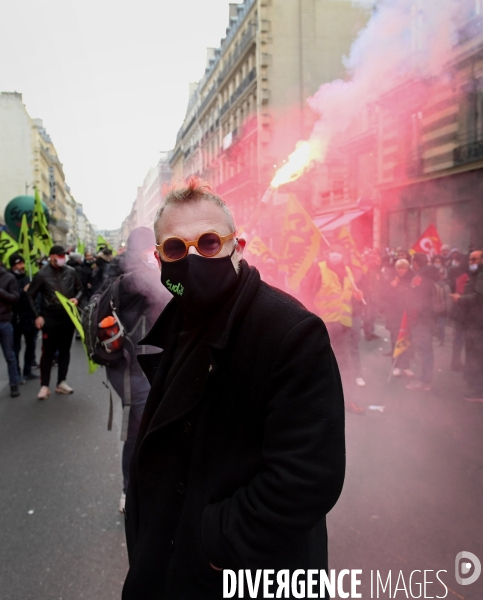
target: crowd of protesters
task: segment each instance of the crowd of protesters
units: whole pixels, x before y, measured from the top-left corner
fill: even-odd
[[[364,386],[359,348],[362,336],[366,341],[377,340],[376,321],[384,323],[391,345],[385,355],[392,359],[391,377],[405,377],[407,390],[429,392],[432,388],[434,369],[434,344],[443,345],[451,331],[451,370],[462,372],[467,388],[462,396],[468,401],[483,402],[483,251],[477,250],[465,253],[446,244],[442,245],[439,254],[411,253],[403,248],[387,249],[383,252],[373,249],[367,249],[355,259],[351,249],[336,242],[319,255],[296,292],[288,288],[286,275],[280,270],[273,255],[253,258],[267,281],[297,296],[301,302],[323,319],[329,331],[331,342],[342,372],[346,394],[346,409],[360,413],[364,411],[351,401],[353,385]]]
[[[74,251],[66,251],[61,245],[53,245],[48,256],[39,261],[39,270],[32,279],[28,275],[24,258],[19,252],[10,255],[6,264],[0,266],[0,342],[7,365],[11,397],[20,396],[20,385],[31,379],[40,379],[39,400],[46,400],[50,394],[50,376],[53,364],[58,364],[56,393],[71,394],[74,389],[66,382],[70,358],[70,349],[74,333],[74,325],[54,292],[60,292],[74,304],[83,309],[92,294],[100,291],[108,278],[107,269],[113,257],[112,250],[106,247],[99,250],[96,255],[89,250],[83,255]],[[39,331],[42,337],[42,357],[37,361],[36,348]],[[24,342],[23,358],[21,355],[22,338]]]

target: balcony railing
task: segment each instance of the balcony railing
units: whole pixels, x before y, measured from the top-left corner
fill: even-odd
[[[454,163],[455,166],[467,164],[473,162],[480,160],[483,160],[483,139],[466,144],[460,146],[454,149],[453,153]]]
[[[483,14],[474,18],[464,25],[457,30],[457,44],[463,44],[475,37],[483,33]]]
[[[230,101],[232,105],[242,94],[246,90],[250,84],[256,77],[256,68],[254,67],[245,77],[237,88],[231,96]]]
[[[218,86],[220,85],[236,63],[243,54],[247,48],[255,39],[256,30],[254,25],[250,24],[239,42],[230,58],[225,65],[218,76]]]

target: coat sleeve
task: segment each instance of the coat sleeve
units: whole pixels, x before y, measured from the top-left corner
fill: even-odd
[[[43,282],[43,277],[39,271],[33,278],[31,283],[27,292],[27,297],[29,301],[30,305],[35,317],[37,317],[41,314],[35,301],[35,298],[39,292],[42,286]]]
[[[20,296],[17,284],[15,279],[13,275],[9,277],[5,289],[0,288],[0,299],[5,302],[9,304],[14,304],[18,303]]]
[[[230,497],[205,507],[202,520],[202,539],[209,561],[221,568],[253,568],[259,565],[267,565],[280,549],[286,547],[296,538],[309,532],[334,506],[342,490],[345,468],[344,407],[342,388],[337,364],[331,348],[327,331],[321,320],[312,315],[294,327],[283,340],[273,366],[266,391],[270,397],[265,418],[263,453],[265,469],[254,477],[248,485],[239,489]]]
[[[483,272],[480,272],[477,276],[473,290],[469,293],[464,294],[459,297],[458,303],[461,307],[468,308],[476,305],[482,307],[483,307]]]

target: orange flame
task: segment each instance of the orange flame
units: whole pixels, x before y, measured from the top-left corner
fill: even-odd
[[[297,144],[295,151],[289,155],[287,162],[275,173],[270,185],[271,188],[277,188],[282,185],[298,179],[310,165],[314,159],[311,144],[309,141],[302,141]]]

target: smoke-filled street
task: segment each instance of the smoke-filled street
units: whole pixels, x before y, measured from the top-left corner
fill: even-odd
[[[407,585],[413,570],[433,570],[427,576],[427,597],[445,596],[445,588],[437,582],[435,571],[448,570],[440,576],[450,590],[455,590],[454,559],[460,550],[480,551],[483,532],[481,505],[483,498],[483,449],[481,404],[464,402],[460,397],[461,375],[449,372],[450,344],[436,349],[437,380],[431,393],[407,391],[401,378],[385,384],[391,359],[381,355],[388,345],[384,339],[361,343],[363,366],[367,387],[358,389],[357,403],[366,408],[366,415],[346,414],[348,471],[342,497],[328,518],[330,569],[362,569],[362,598],[370,598],[370,571],[379,571],[385,582],[391,569],[393,591],[401,569]],[[1,515],[0,586],[2,600],[107,600],[119,597],[127,566],[123,519],[118,510],[121,475],[119,452],[120,403],[116,397],[113,431],[107,432],[108,395],[102,383],[102,371],[88,377],[82,348],[78,341],[74,346],[71,382],[76,392],[70,396],[54,395],[43,404],[36,401],[37,382],[22,385],[20,398],[10,399],[7,386],[0,398]],[[448,597],[481,600],[480,582]],[[413,576],[414,596],[424,575],[417,573]],[[368,410],[369,405],[385,406],[384,412]],[[1,379],[7,380],[3,369]]]

